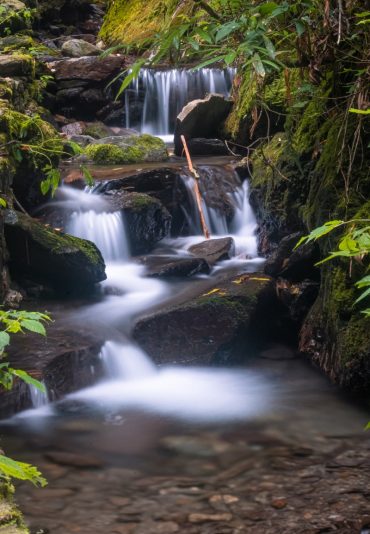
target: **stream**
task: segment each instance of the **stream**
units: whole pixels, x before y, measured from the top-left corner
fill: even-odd
[[[132,256],[122,213],[109,210],[100,192],[101,185],[82,191],[65,184],[59,191],[55,205],[69,213],[66,232],[95,242],[106,261],[107,279],[101,283],[97,296],[91,301],[59,305],[55,320],[79,333],[87,326],[105,339],[98,358],[102,373],[91,367],[91,383],[56,400],[51,389],[44,395],[31,387],[32,408],[1,422],[2,445],[9,456],[37,465],[49,482],[46,490],[17,482],[17,499],[33,534],[167,534],[176,533],[229,534],[322,533],[366,533],[370,527],[367,477],[370,466],[368,437],[363,430],[370,414],[347,398],[298,355],[294,347],[271,341],[244,356],[241,362],[228,365],[177,365],[177,361],[157,366],[132,338],[132,330],[139,318],[164,307],[173,306],[207,292],[225,280],[247,274],[260,276],[264,259],[258,256],[255,218],[248,199],[248,182],[235,178],[234,186],[226,191],[235,213],[230,220],[203,201],[205,216],[213,238],[233,237],[236,246],[232,257],[213,266],[210,273],[169,281],[147,276],[149,262],[190,257],[188,247],[203,241],[194,195],[193,178],[185,171],[182,177],[191,209],[184,214],[190,231],[185,235],[163,239],[144,261]],[[125,97],[139,100],[143,84],[150,88],[146,97],[167,104],[169,99],[178,99],[181,109],[183,96],[169,95],[175,73],[168,71],[155,74],[144,72]],[[163,117],[156,107],[150,116],[145,101],[141,131],[169,136],[177,109]],[[228,94],[232,72],[223,77],[205,71],[202,78],[194,75],[194,86],[206,78],[210,86]],[[200,169],[204,177],[229,176],[231,171],[210,158]],[[184,88],[184,75],[177,73],[176,84]],[[139,119],[131,118],[125,126],[137,127]],[[266,318],[266,335],[270,326]]]

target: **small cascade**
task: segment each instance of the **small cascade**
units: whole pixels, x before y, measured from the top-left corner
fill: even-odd
[[[233,169],[207,166],[200,166],[199,170],[201,178],[200,183],[202,194],[202,206],[205,219],[212,236],[225,236],[229,235],[233,237],[236,245],[236,256],[253,258],[257,256],[257,240],[256,235],[257,223],[252,209],[249,202],[249,186],[246,180],[242,183]],[[185,212],[190,231],[195,235],[201,235],[202,233],[194,186],[194,178],[189,174],[184,173],[181,177],[188,192],[190,207],[190,212]]]
[[[156,372],[155,366],[144,352],[134,345],[124,345],[111,341],[107,341],[102,348],[100,355],[104,365],[107,375],[111,378],[128,380],[139,379],[151,375]]]
[[[102,212],[100,213],[90,210],[86,212],[81,211],[73,213],[67,226],[67,232],[75,236],[92,241],[96,244],[106,261],[127,260],[129,256],[129,249],[124,226],[121,212]]]
[[[45,391],[42,391],[33,385],[31,384],[28,385],[30,396],[31,398],[32,408],[37,409],[47,405],[49,402],[49,397],[47,389],[45,384],[43,380],[42,382],[41,382],[45,388]]]
[[[236,70],[232,68],[224,69],[208,68],[198,70],[178,69],[162,70],[142,69],[139,75],[125,91],[126,128],[137,128],[140,132],[167,137],[173,135],[176,117],[185,105],[192,100],[205,97],[207,93],[216,93],[229,96]]]

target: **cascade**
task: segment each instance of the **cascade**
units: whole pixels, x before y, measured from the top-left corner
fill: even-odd
[[[147,69],[141,69],[139,76],[134,80],[124,93],[126,122],[126,128],[134,128],[142,132],[167,137],[172,137],[174,130],[176,117],[185,105],[192,100],[205,97],[207,93],[216,93],[229,96],[236,71],[234,68],[223,69],[211,68],[205,68],[200,70],[178,69],[163,70]]]
[[[49,396],[44,381],[42,381],[42,385],[43,384],[45,388],[45,392],[42,391],[31,384],[28,385],[29,391],[30,394],[32,407],[37,409],[47,405],[49,402]]]
[[[225,236],[229,235],[233,237],[236,245],[236,256],[257,257],[257,239],[256,235],[257,223],[252,209],[249,202],[249,187],[247,179],[241,183],[234,169],[209,166],[199,166],[200,180],[204,185],[204,191],[202,197],[202,206],[205,219],[212,236]],[[194,186],[194,177],[190,174],[184,173],[180,176],[187,189],[190,207],[190,211],[185,213],[191,233],[201,236],[202,232]],[[231,218],[221,211],[221,207],[217,208],[217,198],[221,195],[226,198],[233,210],[234,214]]]

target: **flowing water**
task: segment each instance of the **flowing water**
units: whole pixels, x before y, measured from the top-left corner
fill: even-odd
[[[213,269],[209,276],[199,276],[190,281],[170,283],[147,277],[146,267],[131,256],[124,219],[120,213],[112,211],[100,194],[63,187],[55,206],[64,207],[69,214],[66,228],[71,234],[95,241],[107,264],[107,280],[100,284],[100,294],[96,302],[77,306],[67,314],[76,332],[86,324],[94,331],[107,332],[99,357],[104,374],[92,384],[49,404],[48,397],[30,388],[33,408],[2,423],[3,444],[9,454],[38,465],[49,480],[49,490],[39,490],[23,484],[16,495],[34,533],[67,534],[154,534],[180,532],[191,534],[253,534],[323,532],[346,506],[354,506],[359,517],[366,509],[363,462],[357,463],[347,451],[356,450],[355,459],[366,457],[367,447],[362,430],[368,416],[363,410],[351,404],[289,348],[277,345],[268,346],[253,354],[245,354],[245,364],[239,368],[207,367],[155,366],[143,350],[130,340],[133,322],[143,314],[215,286],[228,272],[243,273],[258,270],[262,260],[257,254],[256,221],[248,199],[248,182],[239,183],[232,170],[208,165],[201,169],[205,181],[209,184],[219,180],[216,190],[225,197],[232,209],[228,214],[217,209],[217,196],[205,196],[203,208],[212,237],[232,236],[236,244],[235,257]],[[156,252],[176,257],[189,255],[189,245],[203,240],[195,200],[193,179],[184,171],[181,176],[189,195],[189,206],[185,210],[190,235],[163,240]],[[160,85],[161,106],[166,106],[170,97],[164,88],[174,74],[144,72],[145,82],[153,93]],[[219,91],[224,74],[209,70],[196,79]],[[143,124],[159,128],[157,118],[152,122],[144,112]],[[189,83],[189,73],[179,72],[174,79]],[[165,135],[171,128],[171,120],[166,115],[162,130]],[[312,520],[312,529],[300,530],[303,522]],[[343,471],[329,467],[333,457]],[[360,530],[341,530],[337,532],[350,533]],[[340,491],[345,481],[347,493]]]
[[[236,71],[232,68],[227,69],[207,68],[199,70],[175,69],[165,70],[147,69],[143,68],[136,79],[124,93],[126,114],[126,127],[136,129],[142,132],[164,137],[168,141],[172,140],[176,118],[186,103],[192,100],[205,97],[207,93],[217,93],[226,96],[230,94],[233,79]]]

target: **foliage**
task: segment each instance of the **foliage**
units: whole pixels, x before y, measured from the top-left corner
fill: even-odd
[[[0,477],[7,479],[10,477],[25,481],[31,481],[35,486],[39,485],[43,487],[47,485],[47,481],[41,474],[36,467],[30,464],[22,462],[17,461],[5,456],[0,454]]]
[[[10,334],[21,333],[28,331],[36,333],[45,336],[46,334],[45,328],[43,323],[47,322],[51,320],[48,315],[38,312],[33,312],[13,310],[4,311],[0,309],[0,322],[4,328],[0,333],[0,359],[3,359],[6,355],[4,351],[10,342]],[[9,390],[13,385],[14,378],[17,377],[25,382],[34,386],[40,390],[45,391],[43,384],[36,380],[23,370],[15,369],[9,366],[9,362],[0,362],[0,385]]]
[[[338,257],[348,258],[351,265],[353,260],[363,264],[364,260],[369,258],[370,252],[370,219],[353,219],[348,221],[336,220],[330,221],[312,231],[309,235],[302,237],[295,247],[297,247],[304,243],[315,241],[329,234],[336,229],[345,227],[346,231],[340,238],[338,244],[338,248],[325,258],[318,263],[318,265]],[[366,275],[356,282],[354,286],[363,291],[355,301],[356,304],[370,297],[370,275]],[[361,312],[370,318],[370,307],[363,310]],[[368,264],[365,270],[369,271]]]
[[[0,333],[0,359],[2,360],[6,355],[4,351],[10,342],[10,334],[23,333],[26,331],[33,332],[45,336],[46,334],[44,323],[51,320],[48,315],[38,312],[34,312],[11,310],[5,311],[0,309],[0,323],[2,323],[4,329]],[[0,454],[0,477],[7,479],[11,477],[23,480],[29,481],[36,485],[45,486],[47,483],[37,468],[29,464],[17,461]],[[0,385],[9,391],[12,388],[15,378],[22,379],[26,383],[35,387],[45,393],[45,386],[40,382],[23,370],[10,367],[9,362],[4,361],[0,363]]]

